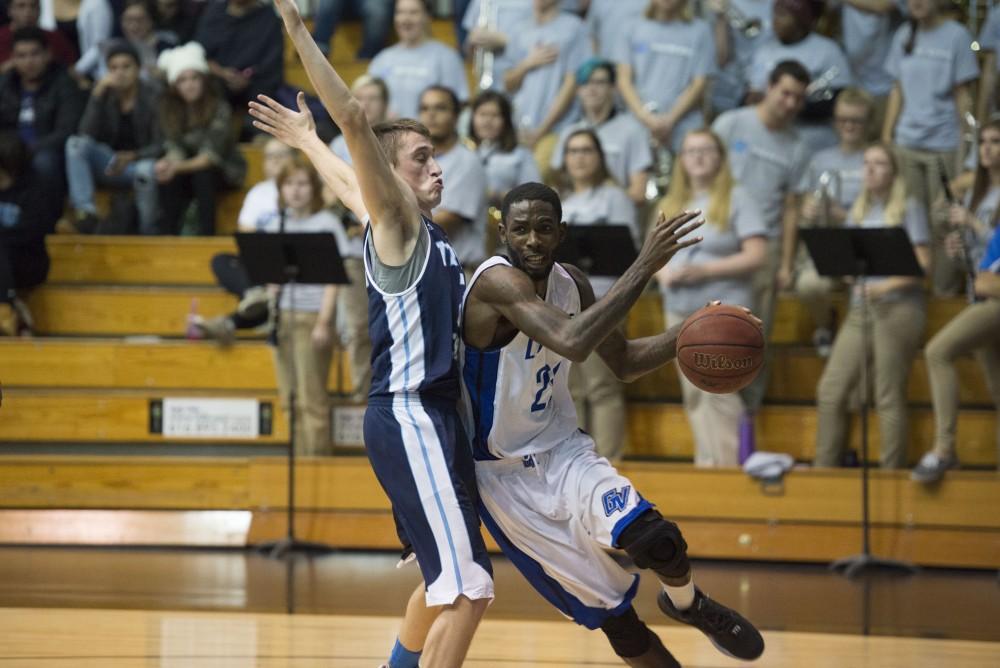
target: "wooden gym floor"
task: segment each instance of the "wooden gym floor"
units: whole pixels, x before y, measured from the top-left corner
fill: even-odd
[[[375,668],[393,641],[400,606],[419,576],[413,566],[396,570],[394,554],[344,551],[326,557],[278,562],[244,551],[192,550],[130,550],[0,547],[0,667],[79,666],[245,667],[324,666]],[[820,567],[713,562],[696,563],[696,579],[704,589],[748,615],[764,630],[769,650],[755,665],[776,668],[984,668],[1000,665],[1000,585],[994,572],[925,570],[912,577],[877,575],[851,582]],[[526,586],[506,560],[494,558],[498,596],[473,644],[467,666],[620,666],[600,633],[589,632],[563,619]],[[654,605],[656,581],[645,576],[635,606],[687,668],[726,668],[745,664],[722,657],[697,631],[667,623]]]

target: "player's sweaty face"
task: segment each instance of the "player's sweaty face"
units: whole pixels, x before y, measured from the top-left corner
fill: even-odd
[[[411,188],[416,196],[421,210],[427,212],[436,207],[440,202],[443,185],[442,170],[433,156],[434,151],[433,146],[427,138],[411,131],[403,140],[397,154],[396,172]]]
[[[499,228],[501,240],[506,244],[512,264],[526,273],[534,280],[541,280],[547,278],[554,262],[555,252],[565,233],[565,227],[556,215],[554,208],[550,203],[539,200],[523,200],[510,205],[507,217]]]

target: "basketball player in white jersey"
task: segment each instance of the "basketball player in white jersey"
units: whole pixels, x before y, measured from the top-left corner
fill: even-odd
[[[604,550],[614,547],[626,551],[638,567],[651,569],[664,584],[657,603],[666,615],[701,629],[721,651],[738,659],[756,659],[764,650],[763,638],[749,621],[704,595],[693,583],[684,540],[677,526],[663,518],[608,461],[596,454],[593,440],[579,428],[568,384],[570,363],[581,362],[595,350],[620,379],[630,381],[674,359],[678,326],[656,336],[627,341],[618,328],[648,281],[675,251],[700,239],[683,239],[692,228],[693,213],[658,221],[635,262],[599,302],[585,274],[575,267],[554,262],[555,251],[567,232],[557,194],[546,186],[532,182],[514,188],[504,199],[499,233],[509,255],[490,258],[477,269],[466,292],[463,310],[463,377],[476,423],[473,441],[482,520],[505,554],[545,599],[583,626],[604,631],[616,653],[630,666],[669,667],[680,666],[636,614],[631,604],[639,579],[625,571]]]
[[[309,77],[329,113],[344,135],[354,168],[333,154],[315,134],[315,125],[300,92],[297,113],[262,95],[250,105],[255,126],[305,153],[337,196],[366,225],[365,262],[373,374],[364,426],[366,450],[378,480],[391,501],[396,518],[417,557],[424,581],[409,599],[405,621],[389,661],[391,668],[416,668],[425,637],[424,665],[445,668],[461,666],[482,614],[493,597],[492,572],[477,518],[474,467],[465,429],[459,417],[460,376],[454,354],[464,279],[462,268],[442,229],[432,222],[430,212],[440,203],[443,181],[427,128],[407,118],[371,128],[360,104],[314,43],[292,0],[274,0]]]

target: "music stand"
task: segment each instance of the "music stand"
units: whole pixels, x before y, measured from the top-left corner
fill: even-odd
[[[924,273],[915,256],[908,235],[902,227],[846,228],[842,229],[816,228],[799,230],[819,275],[835,277],[852,276],[856,285],[864,285],[865,277],[884,276],[905,276],[922,277]],[[868,298],[862,297],[862,348],[865,358],[861,366],[861,441],[862,497],[862,553],[835,560],[830,567],[834,570],[843,570],[843,574],[849,577],[868,569],[884,569],[914,573],[917,567],[909,563],[871,555],[870,542],[868,436],[868,414],[870,401],[868,379]]]
[[[349,284],[333,233],[280,233],[276,234],[260,233],[239,233],[235,235],[241,261],[254,285],[277,284],[288,286],[290,293],[289,311],[295,312],[295,283],[322,284]],[[296,395],[294,381],[290,387],[289,406],[288,491],[286,536],[279,540],[262,543],[257,547],[273,558],[280,558],[290,553],[320,553],[332,551],[332,547],[323,544],[296,539],[294,527],[295,497],[295,413]],[[294,380],[294,337],[289,337],[291,363],[293,367],[290,375]],[[280,226],[284,229],[284,215]]]
[[[618,277],[622,275],[637,258],[637,254],[630,227],[623,224],[602,224],[593,225],[569,225],[567,235],[556,251],[556,261],[564,263],[573,264],[590,276]]]

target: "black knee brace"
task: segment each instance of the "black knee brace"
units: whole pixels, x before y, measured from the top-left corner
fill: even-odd
[[[685,576],[691,570],[686,552],[687,546],[677,525],[664,519],[656,510],[649,509],[628,525],[621,534],[618,543],[620,547],[626,551],[633,560],[637,567],[652,570],[662,577],[674,579]]]
[[[651,633],[647,626],[639,619],[633,607],[630,606],[624,614],[607,619],[600,627],[607,637],[615,653],[622,658],[638,657],[646,653],[649,649],[651,642]]]

